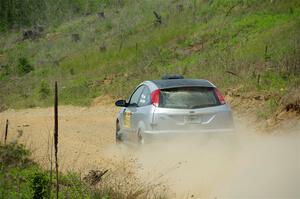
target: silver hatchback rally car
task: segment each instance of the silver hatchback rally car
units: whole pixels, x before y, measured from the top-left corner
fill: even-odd
[[[199,79],[185,79],[181,76],[166,76],[160,80],[145,81],[138,85],[128,100],[119,100],[115,102],[116,106],[122,107],[118,114],[116,122],[116,141],[127,140],[142,143],[150,141],[157,138],[162,139],[176,135],[222,133],[222,134],[234,132],[234,128],[232,114],[230,107],[226,104],[224,98],[218,89],[212,83],[207,80]]]

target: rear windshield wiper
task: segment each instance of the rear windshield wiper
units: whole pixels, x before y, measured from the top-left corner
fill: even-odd
[[[195,105],[188,107],[191,109],[199,108],[203,108],[213,106],[215,106],[215,104],[207,104],[205,105]]]

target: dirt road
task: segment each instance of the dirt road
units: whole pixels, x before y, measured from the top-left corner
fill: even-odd
[[[61,106],[59,109],[59,157],[61,164],[61,169],[64,170],[72,169],[79,170],[93,168],[101,163],[103,150],[104,150],[115,142],[114,131],[114,118],[118,109],[111,106],[108,107],[104,106],[88,108],[68,106]],[[43,165],[48,163],[50,151],[48,149],[52,140],[53,128],[53,108],[32,108],[34,109],[18,110],[9,110],[0,114],[0,126],[4,127],[4,123],[7,118],[9,121],[9,128],[8,139],[11,141],[16,140],[20,136],[19,140],[33,151],[33,155],[36,160]]]
[[[114,144],[115,140],[114,133],[115,124],[113,123],[118,109],[110,105],[102,105],[88,108],[69,106],[59,106],[59,155],[60,167],[61,171],[74,170],[85,172],[91,169],[109,167],[121,159],[136,158],[143,168],[138,173],[148,179],[150,176],[163,174],[163,180],[171,186],[177,198],[188,197],[200,198],[213,197],[239,198],[243,197],[262,198],[300,198],[300,123],[298,119],[286,128],[278,131],[285,131],[277,134],[262,134],[257,132],[244,116],[235,116],[235,122],[237,126],[237,132],[238,144],[234,146],[225,144],[218,138],[197,146],[187,143],[182,149],[176,144],[182,141],[180,139],[166,147],[163,142],[155,146],[150,146],[136,152],[123,148],[121,152]],[[9,119],[9,142],[18,139],[33,151],[33,158],[45,167],[49,166],[50,150],[53,128],[53,108],[36,108],[23,110],[10,110],[0,113],[0,126],[4,128],[6,119]]]

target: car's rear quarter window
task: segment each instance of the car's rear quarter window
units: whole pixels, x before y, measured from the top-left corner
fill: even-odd
[[[180,88],[175,88],[161,89],[160,100],[159,107],[166,108],[191,109],[200,108],[201,108],[219,105],[220,103],[216,95],[215,96],[214,88],[210,87],[178,87]]]

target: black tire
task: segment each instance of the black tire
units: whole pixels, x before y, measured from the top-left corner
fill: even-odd
[[[123,141],[122,138],[122,137],[119,131],[120,131],[120,125],[118,119],[116,122],[116,132],[115,136],[116,140],[116,143],[119,143]]]

